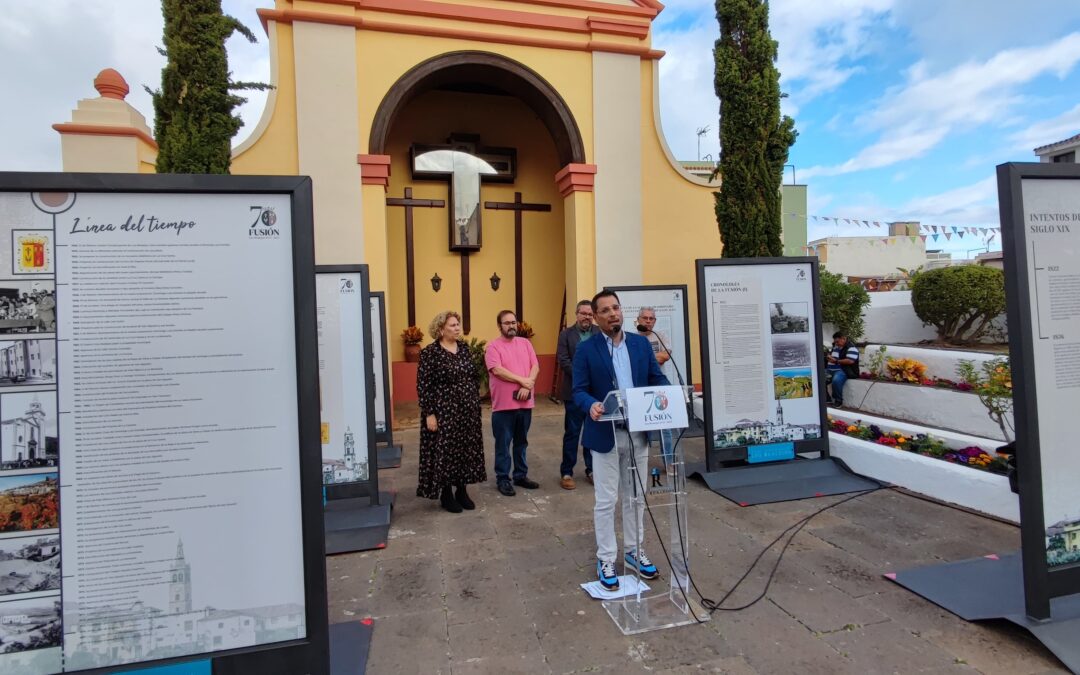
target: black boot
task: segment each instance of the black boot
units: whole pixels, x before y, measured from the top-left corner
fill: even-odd
[[[446,485],[442,490],[441,497],[441,504],[444,509],[452,513],[462,513],[462,507],[454,497],[450,486]]]
[[[468,495],[464,484],[461,484],[456,487],[455,498],[457,503],[465,510],[475,510],[475,504]]]

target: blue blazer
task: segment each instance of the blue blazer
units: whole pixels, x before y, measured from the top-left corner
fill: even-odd
[[[593,403],[602,402],[607,393],[617,388],[613,362],[605,336],[596,335],[578,346],[573,362],[573,401],[585,414],[585,418],[581,444],[594,452],[608,453],[616,446],[611,422],[594,422],[589,413]],[[634,387],[662,385],[668,385],[669,381],[661,370],[648,339],[634,333],[624,333],[629,356]]]

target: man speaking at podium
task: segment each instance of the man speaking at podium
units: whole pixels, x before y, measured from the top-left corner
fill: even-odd
[[[668,385],[669,381],[662,372],[647,338],[622,331],[623,316],[618,296],[613,291],[604,290],[594,296],[591,302],[595,320],[602,334],[582,343],[575,354],[573,366],[573,401],[586,415],[581,444],[593,450],[593,473],[595,488],[594,526],[597,545],[597,576],[603,587],[609,590],[618,590],[619,580],[616,566],[617,544],[614,524],[615,506],[622,491],[623,542],[625,561],[645,579],[655,579],[660,575],[643,550],[635,550],[635,543],[644,539],[644,500],[637,503],[637,533],[633,529],[634,517],[632,496],[642,489],[648,467],[648,444],[646,434],[639,432],[630,433],[622,422],[598,421],[605,412],[602,402],[610,391],[645,386]],[[633,460],[639,468],[638,486],[631,486],[630,464]]]

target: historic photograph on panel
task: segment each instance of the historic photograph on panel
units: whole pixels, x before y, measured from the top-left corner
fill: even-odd
[[[813,395],[812,372],[808,366],[804,368],[783,368],[774,370],[774,384],[775,396],[777,400],[808,398]]]
[[[785,302],[781,303],[769,303],[771,333],[775,334],[794,333],[805,333],[809,331],[809,319],[808,302]]]
[[[0,539],[0,600],[9,595],[54,590],[60,589],[60,540],[58,534],[43,536],[35,536]]]
[[[805,336],[774,336],[772,340],[772,359],[774,368],[809,368],[811,360],[811,345]]]
[[[58,474],[54,472],[46,473],[14,475],[0,475],[0,532],[14,532],[53,529],[58,527],[59,502],[58,489]]]
[[[0,280],[0,334],[45,333],[54,332],[56,328],[56,314],[55,283],[50,280]]]
[[[1047,527],[1046,531],[1047,553],[1047,561],[1049,566],[1053,567],[1080,562],[1080,508],[1076,508],[1075,515],[1055,522]]]
[[[56,384],[56,342],[51,339],[25,339],[23,340],[0,340],[0,387],[11,385],[27,385]]]
[[[0,470],[56,466],[59,460],[59,448],[56,393],[52,390],[43,392],[5,393],[0,397]]]
[[[32,599],[0,602],[0,654],[5,654],[59,646],[62,638],[62,632],[60,610],[60,599],[59,595]]]

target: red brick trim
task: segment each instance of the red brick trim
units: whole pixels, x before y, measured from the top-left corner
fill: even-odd
[[[391,159],[390,155],[358,154],[357,159],[358,163],[361,167],[361,181],[363,185],[380,185],[384,187],[384,190],[388,189],[389,180],[391,171],[390,165]]]
[[[595,175],[597,171],[597,166],[593,164],[586,164],[570,163],[555,175],[556,183],[562,197],[566,197],[575,192],[592,192],[594,188]]]

